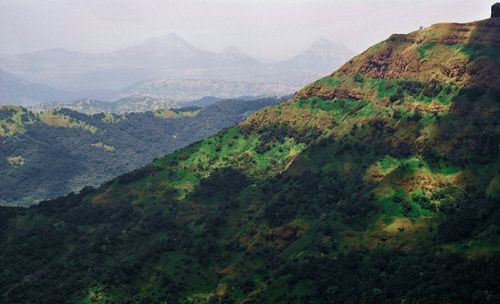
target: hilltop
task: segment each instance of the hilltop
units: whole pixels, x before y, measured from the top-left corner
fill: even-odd
[[[98,188],[43,203],[28,210],[2,209],[0,244],[5,249],[0,262],[5,275],[0,278],[0,292],[7,302],[213,303],[494,303],[500,302],[500,233],[500,161],[499,157],[500,87],[500,18],[462,24],[439,24],[408,34],[394,35],[350,60],[337,71],[303,88],[288,101],[258,111],[237,125],[119,177]]]

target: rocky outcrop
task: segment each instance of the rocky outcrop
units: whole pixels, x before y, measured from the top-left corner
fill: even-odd
[[[323,86],[319,85],[311,85],[306,87],[295,95],[296,98],[306,99],[312,96],[319,97],[324,100],[332,100],[335,98],[345,98],[357,100],[363,99],[365,96],[360,92],[354,90],[350,90],[338,88],[327,88]]]
[[[492,6],[492,12],[491,17],[494,18],[500,18],[500,2],[497,3]]]
[[[440,82],[451,82],[465,86],[472,85],[500,85],[498,76],[500,71],[496,61],[477,53],[477,49],[495,49],[500,47],[500,37],[497,33],[500,29],[500,18],[493,18],[480,21],[462,24],[456,23],[436,24],[424,29],[405,35],[393,35],[385,41],[373,47],[349,61],[338,71],[346,76],[360,74],[366,77],[378,79],[384,79],[413,80],[425,82],[430,79]],[[500,11],[500,2],[494,6],[493,11]]]

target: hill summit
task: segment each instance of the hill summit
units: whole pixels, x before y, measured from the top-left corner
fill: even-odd
[[[494,18],[500,18],[500,1],[499,3],[495,3],[492,7],[492,12],[491,17]]]
[[[500,230],[500,132],[500,19],[492,18],[470,23],[439,24],[408,34],[395,34],[350,60],[337,71],[305,87],[284,103],[265,108],[251,115],[240,124],[119,177],[98,188],[43,203],[31,209],[0,209],[0,244],[2,248],[0,293],[6,302],[25,302],[209,303],[500,303]]]

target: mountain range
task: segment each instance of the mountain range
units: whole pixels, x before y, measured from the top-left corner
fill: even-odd
[[[15,76],[1,69],[0,70],[0,105],[7,102],[12,105],[23,105],[27,106],[42,102],[46,102],[70,97],[71,96],[68,92],[59,91],[48,86],[33,83]]]
[[[305,86],[288,101],[259,110],[234,126],[111,180],[96,189],[86,188],[79,193],[41,203],[29,209],[0,208],[0,270],[0,296],[5,303],[441,303],[500,303],[500,132],[500,10],[492,18],[468,23],[441,23],[407,34],[396,34],[356,56],[334,72]]]
[[[140,104],[146,105],[143,113],[126,113],[125,101],[118,101],[118,108],[109,107],[108,102],[86,101],[74,105],[79,112],[65,108],[58,108],[34,112],[21,107],[8,106],[0,107],[0,160],[0,202],[9,205],[32,205],[41,200],[57,197],[73,191],[78,191],[85,186],[96,186],[118,175],[135,169],[166,153],[170,153],[191,143],[200,140],[240,121],[251,113],[263,107],[277,103],[278,99],[232,100],[218,100],[203,108],[197,107],[187,107],[179,109],[167,109],[163,101],[139,98]],[[104,103],[108,113],[92,114],[97,110],[101,111]],[[154,104],[159,105],[160,109],[154,109]],[[133,103],[133,107],[137,111],[137,103]]]
[[[56,102],[40,103],[27,108],[34,112],[45,112],[60,109],[67,109],[87,114],[109,113],[120,114],[135,112],[139,112],[154,111],[173,108],[181,105],[173,100],[165,99],[157,99],[146,96],[133,95],[112,101],[104,101],[88,99],[75,100]]]
[[[140,82],[125,88],[120,91],[120,96],[139,95],[144,95],[159,98],[166,96],[178,101],[187,101],[199,99],[208,96],[215,96],[219,98],[232,98],[244,96],[282,96],[291,95],[294,91],[294,86],[285,85],[278,83],[254,82],[231,81],[202,79],[184,79],[182,80],[161,80]]]
[[[4,57],[0,62],[2,69],[28,81],[71,93],[73,99],[89,98],[94,99],[116,99],[124,96],[122,90],[129,87],[139,88],[141,83],[158,82],[175,83],[176,88],[188,82],[196,81],[215,82],[209,87],[213,90],[222,88],[226,95],[220,97],[231,98],[243,95],[266,95],[287,94],[293,93],[297,88],[311,80],[327,73],[340,65],[351,56],[352,52],[340,45],[336,45],[326,40],[318,41],[302,53],[287,61],[271,64],[265,64],[243,53],[234,47],[230,47],[220,52],[209,52],[196,47],[174,34],[147,39],[142,43],[104,54],[90,54],[57,48]],[[174,99],[178,96],[187,99],[196,99],[201,97],[199,92],[191,94],[189,84],[181,95],[179,90],[161,92],[167,94],[158,97]],[[20,103],[23,96],[11,100],[2,98],[0,102],[5,104]],[[8,86],[4,86],[5,96],[11,94]],[[141,95],[148,95],[143,92],[136,92]],[[244,94],[241,87],[247,90]]]

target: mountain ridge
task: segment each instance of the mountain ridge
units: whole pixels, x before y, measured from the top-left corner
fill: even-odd
[[[499,20],[490,20],[461,24],[437,25],[414,33],[394,35],[354,58],[337,71],[306,86],[286,102],[265,108],[249,116],[241,123],[117,178],[96,189],[87,189],[78,194],[43,203],[30,210],[0,209],[2,227],[0,241],[7,252],[2,266],[9,271],[0,280],[4,299],[20,302],[43,298],[45,302],[63,301],[80,302],[99,300],[112,302],[247,303],[495,303],[500,300],[500,253],[498,224],[500,220],[500,132],[500,90],[497,73],[500,67]],[[32,247],[40,248],[47,243],[54,244],[49,252],[41,251],[33,258]]]
[[[309,47],[298,54],[288,59],[274,63],[274,65],[281,66],[287,66],[288,69],[306,69],[311,65],[321,69],[321,71],[330,71],[335,68],[330,65],[334,62],[343,62],[354,55],[354,53],[341,44],[336,44],[329,40],[324,38],[322,38],[313,42]]]
[[[146,95],[155,98],[161,98],[164,96],[169,96],[173,99],[178,101],[198,99],[207,96],[216,96],[220,98],[230,98],[235,96],[283,96],[288,95],[293,92],[294,87],[277,83],[262,83],[235,81],[230,81],[206,79],[168,79],[166,80],[153,80],[136,83],[121,90],[120,95]]]
[[[173,100],[165,99],[156,99],[148,96],[136,95],[132,95],[112,101],[103,101],[91,99],[85,99],[46,103],[42,104],[37,104],[27,108],[34,112],[42,112],[65,108],[87,114],[110,113],[117,114],[121,114],[135,112],[140,112],[153,111],[172,108],[181,105]]]
[[[277,103],[280,100],[268,98],[248,100],[213,100],[203,108],[193,106],[176,109],[150,107],[148,111],[140,113],[93,113],[92,102],[90,106],[90,115],[64,108],[33,112],[21,107],[9,106],[0,107],[0,169],[4,173],[0,179],[0,201],[5,205],[32,205],[41,200],[53,198],[74,191],[78,191],[85,186],[96,186],[120,174],[137,168],[166,153],[170,153],[195,141],[200,140],[222,129],[240,121],[250,113],[265,106]],[[139,102],[144,103],[141,96]]]
[[[58,49],[54,52],[49,50],[45,50],[2,58],[2,67],[8,71],[23,78],[59,89],[73,92],[75,96],[86,93],[79,98],[87,97],[99,99],[99,96],[87,95],[93,91],[107,91],[108,95],[139,82],[152,80],[193,79],[253,83],[278,83],[282,86],[292,87],[291,93],[305,83],[339,66],[349,55],[330,56],[324,60],[322,65],[311,65],[307,68],[307,54],[302,54],[303,61],[301,70],[289,69],[290,63],[265,64],[243,52],[227,49],[217,52],[210,52],[197,47],[174,34],[152,38],[134,45],[107,53],[94,55]],[[222,96],[232,98],[241,95],[236,92],[229,96]],[[335,50],[325,50],[325,53],[335,54]],[[173,98],[170,96],[163,96],[160,98]],[[59,61],[58,54],[62,54]],[[249,95],[261,95],[255,93]]]
[[[13,105],[21,105],[19,104],[29,105],[41,101],[49,101],[54,99],[65,98],[71,95],[66,92],[57,90],[50,87],[30,82],[15,76],[1,69],[0,70],[0,105],[7,102]]]

